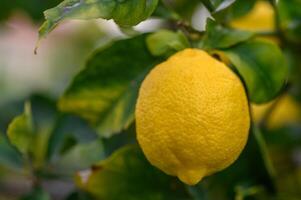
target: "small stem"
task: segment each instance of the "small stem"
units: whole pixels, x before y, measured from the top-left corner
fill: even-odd
[[[278,36],[279,34],[279,32],[277,31],[263,31],[259,32],[256,32],[257,35],[262,36]]]
[[[177,30],[181,30],[186,36],[189,40],[192,45],[193,43],[193,41],[197,41],[201,39],[203,37],[204,33],[197,30],[192,27],[191,27],[189,23],[182,20],[178,21],[170,21],[170,23],[172,23],[174,28]]]
[[[30,157],[27,154],[25,157],[24,155],[25,165],[28,171],[28,175],[32,183],[32,187],[33,189],[39,187],[41,185],[41,181],[40,180],[36,175],[36,173],[33,165],[32,164]]]

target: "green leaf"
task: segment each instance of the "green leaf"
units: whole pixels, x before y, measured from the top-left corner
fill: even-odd
[[[38,3],[38,1],[36,0],[29,0],[25,1],[21,0],[14,0],[13,4],[11,0],[1,0],[0,15],[0,21],[5,20],[11,16],[15,10],[19,10],[26,13],[28,15],[33,19],[37,21],[42,19],[44,17],[43,16],[42,12],[46,9],[60,2],[60,0],[44,0],[43,3]]]
[[[25,103],[25,109],[24,113],[19,116],[16,117],[10,124],[7,131],[8,137],[10,141],[21,153],[26,155],[27,154],[31,152],[32,152],[32,143],[34,135],[33,128],[31,112],[31,107],[29,103]]]
[[[68,196],[65,200],[95,200],[91,197],[92,196],[84,192],[80,191],[76,191],[74,192],[73,192],[69,195]]]
[[[89,143],[93,141],[97,138],[96,132],[90,127],[88,123],[81,119],[75,116],[69,115],[62,115],[57,118],[56,122],[53,126],[51,135],[48,140],[47,157],[50,162],[55,161],[63,154],[71,149],[78,144],[84,144]]]
[[[55,165],[56,165],[59,170],[72,176],[75,171],[76,171],[85,169],[92,166],[94,164],[105,158],[104,149],[102,141],[98,139],[98,140],[91,142],[78,144],[76,145],[64,154],[61,157]]]
[[[164,55],[168,57],[169,56],[176,52],[184,49],[190,46],[189,42],[183,33],[179,31],[180,32],[175,32],[167,30],[159,30],[159,31],[152,34],[148,36],[146,40],[149,51],[155,56],[162,56]]]
[[[36,188],[30,193],[21,198],[21,200],[51,200],[51,198],[49,194],[41,188],[39,187],[40,188]]]
[[[275,178],[276,174],[275,169],[273,165],[272,161],[270,157],[267,145],[265,140],[260,129],[254,126],[253,127],[253,132],[255,139],[257,143],[257,147],[260,152],[261,152],[261,156],[266,170],[271,178]]]
[[[120,149],[120,148],[130,144],[135,144],[137,143],[136,136],[136,128],[135,123],[131,123],[133,124],[125,130],[124,130],[119,134],[113,135],[112,137],[108,138],[103,138],[103,141],[105,153],[107,157],[109,156],[117,150]]]
[[[240,17],[248,13],[253,7],[256,1],[257,0],[247,0],[249,1],[241,0],[236,0],[234,3],[222,10],[216,13],[212,13],[213,16],[215,20],[219,21],[217,22],[222,22],[223,24],[227,24],[232,20],[236,18]]]
[[[62,21],[68,19],[95,19],[97,18],[112,19],[121,26],[133,26],[146,19],[150,16],[157,6],[158,0],[65,0],[59,5],[44,12],[45,18],[46,20],[41,27],[39,32],[40,38],[44,37],[58,25]]]
[[[210,12],[219,12],[219,11],[223,10],[228,7],[236,1],[237,0],[201,0],[201,1],[206,7]]]
[[[211,19],[208,19],[207,22],[206,29],[206,33],[202,41],[201,42],[201,47],[207,49],[221,49],[230,47],[247,40],[251,38],[254,34],[252,32],[237,30],[229,28],[224,27]]]
[[[260,186],[256,186],[248,187],[237,186],[235,189],[236,191],[235,200],[243,200],[250,196],[253,196],[257,194],[257,193],[261,193],[263,190],[264,189]]]
[[[163,12],[166,14],[171,11],[171,19],[182,19],[190,21],[194,12],[196,11],[197,7],[200,3],[200,0],[188,0],[190,1],[184,0],[172,0],[174,1],[166,0],[162,0],[162,4],[167,8],[167,10]]]
[[[134,119],[134,113],[138,90],[141,82],[148,71],[154,66],[158,59],[153,58],[147,49],[145,42],[145,34],[131,39],[117,41],[107,48],[97,50],[87,63],[86,67],[76,76],[71,85],[59,102],[59,107],[62,111],[74,113],[90,121],[96,128],[100,136],[108,137],[115,133],[119,132],[130,125]]]
[[[58,115],[56,107],[55,101],[45,96],[39,95],[32,95],[30,100],[32,107],[32,119],[34,126],[34,131],[33,139],[31,144],[32,148],[32,155],[33,166],[36,168],[40,168],[46,163],[47,159],[47,151],[50,137],[52,133],[55,122]]]
[[[288,72],[288,68],[286,62],[282,53],[278,46],[270,42],[266,41],[255,40],[240,44],[239,44],[223,51],[225,54],[233,64],[244,81],[249,95],[250,100],[255,103],[264,103],[269,101],[276,97],[282,89],[287,78]]]
[[[176,178],[166,175],[149,164],[139,147],[135,145],[127,146],[117,151],[109,158],[96,165],[90,170],[78,174],[76,178],[78,187],[92,194],[96,199],[115,200],[125,199],[138,200],[184,200],[189,199],[183,185]]]
[[[10,168],[20,169],[23,163],[22,158],[19,152],[12,146],[11,145],[6,137],[1,133],[0,134],[0,166],[2,166]]]
[[[280,27],[287,38],[294,42],[301,42],[301,8],[300,10],[301,5],[301,1],[299,0],[292,0],[288,1],[286,0],[279,0],[277,4],[277,10],[279,14]]]

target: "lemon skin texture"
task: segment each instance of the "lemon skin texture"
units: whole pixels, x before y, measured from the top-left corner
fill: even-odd
[[[144,80],[140,89],[135,111],[136,119],[137,139],[146,157],[150,163],[163,171],[167,174],[176,176],[183,182],[190,185],[196,184],[204,177],[210,175],[227,167],[235,161],[245,146],[248,136],[250,121],[248,103],[244,87],[240,80],[226,65],[221,62],[216,60],[204,51],[196,49],[186,49],[172,56],[166,61],[154,67]]]

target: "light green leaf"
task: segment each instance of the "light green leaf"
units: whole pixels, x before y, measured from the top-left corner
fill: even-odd
[[[131,39],[117,41],[110,46],[104,49],[97,50],[87,63],[86,68],[76,76],[72,83],[59,102],[59,107],[62,111],[74,113],[90,121],[96,128],[100,136],[108,137],[115,133],[119,132],[130,125],[134,119],[134,112],[137,95],[140,84],[146,74],[155,64],[158,60],[151,56],[147,49],[145,42],[145,34]]]
[[[234,189],[236,190],[235,200],[242,200],[247,199],[247,197],[253,196],[264,191],[264,188],[262,186],[258,186],[246,187],[238,186]]]
[[[127,146],[117,151],[107,159],[96,165],[90,170],[84,171],[78,174],[76,177],[77,186],[93,195],[96,199],[115,200],[125,199],[138,200],[185,200],[190,199],[182,184],[175,178],[167,175],[153,167],[149,163],[145,158],[138,146],[135,145],[131,146]]]
[[[159,31],[154,33],[148,36],[146,40],[148,48],[153,55],[158,56],[163,56],[163,55],[167,56],[167,57],[176,52],[184,49],[190,46],[189,42],[183,33],[179,31],[180,32],[175,32],[167,30],[161,30]]]
[[[13,120],[10,124],[7,131],[8,137],[10,141],[20,152],[24,154],[29,154],[27,153],[31,152],[32,146],[31,146],[33,139],[34,135],[33,128],[31,112],[31,107],[29,103],[25,103],[25,109],[24,113],[14,119]]]
[[[255,103],[264,103],[269,101],[276,97],[282,89],[287,78],[288,72],[288,68],[284,57],[279,47],[272,43],[267,41],[254,40],[245,43],[239,44],[223,51],[225,54],[233,64],[244,81],[249,95],[250,100]]]
[[[95,19],[97,18],[112,19],[121,26],[133,26],[146,19],[150,16],[157,6],[158,0],[65,0],[59,5],[44,12],[45,18],[46,20],[41,27],[39,32],[40,38],[44,37],[58,25],[62,21],[68,19]]]
[[[229,28],[223,27],[222,25],[218,24],[214,21],[212,19],[208,19],[207,22],[206,29],[206,33],[202,41],[201,42],[201,48],[210,49],[221,49],[230,47],[247,40],[251,38],[254,34],[252,32],[237,30]]]

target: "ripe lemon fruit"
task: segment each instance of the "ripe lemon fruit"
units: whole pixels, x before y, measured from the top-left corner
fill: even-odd
[[[260,32],[271,31],[275,30],[275,14],[274,10],[272,6],[269,2],[265,1],[257,1],[252,10],[247,14],[230,22],[230,25],[234,28],[249,31],[256,31]],[[280,43],[279,42],[278,38],[273,36],[258,36],[258,38],[265,40],[267,40],[276,44]]]
[[[232,27],[245,30],[252,31],[270,31],[275,29],[275,16],[273,8],[267,1],[258,1],[253,8],[249,13],[237,19],[233,20],[230,24]]]
[[[261,105],[251,104],[251,108],[254,121],[257,123],[259,123],[270,109],[272,109],[271,113],[269,113],[269,116],[267,120],[267,128],[271,129],[272,130],[284,127],[285,126],[291,124],[297,124],[301,122],[301,107],[299,103],[293,97],[289,95],[285,95],[278,100],[275,100],[271,102],[264,104]],[[276,103],[274,108],[272,107],[274,103]]]
[[[249,110],[248,103],[244,87],[240,80],[226,65],[212,57],[204,51],[196,49],[186,49],[172,56],[166,61],[156,66],[147,76],[144,80],[140,89],[136,107],[136,119],[137,139],[146,157],[150,163],[170,175],[176,176],[186,184],[193,185],[200,181],[203,177],[214,173],[227,167],[235,161],[246,144],[250,123]]]

